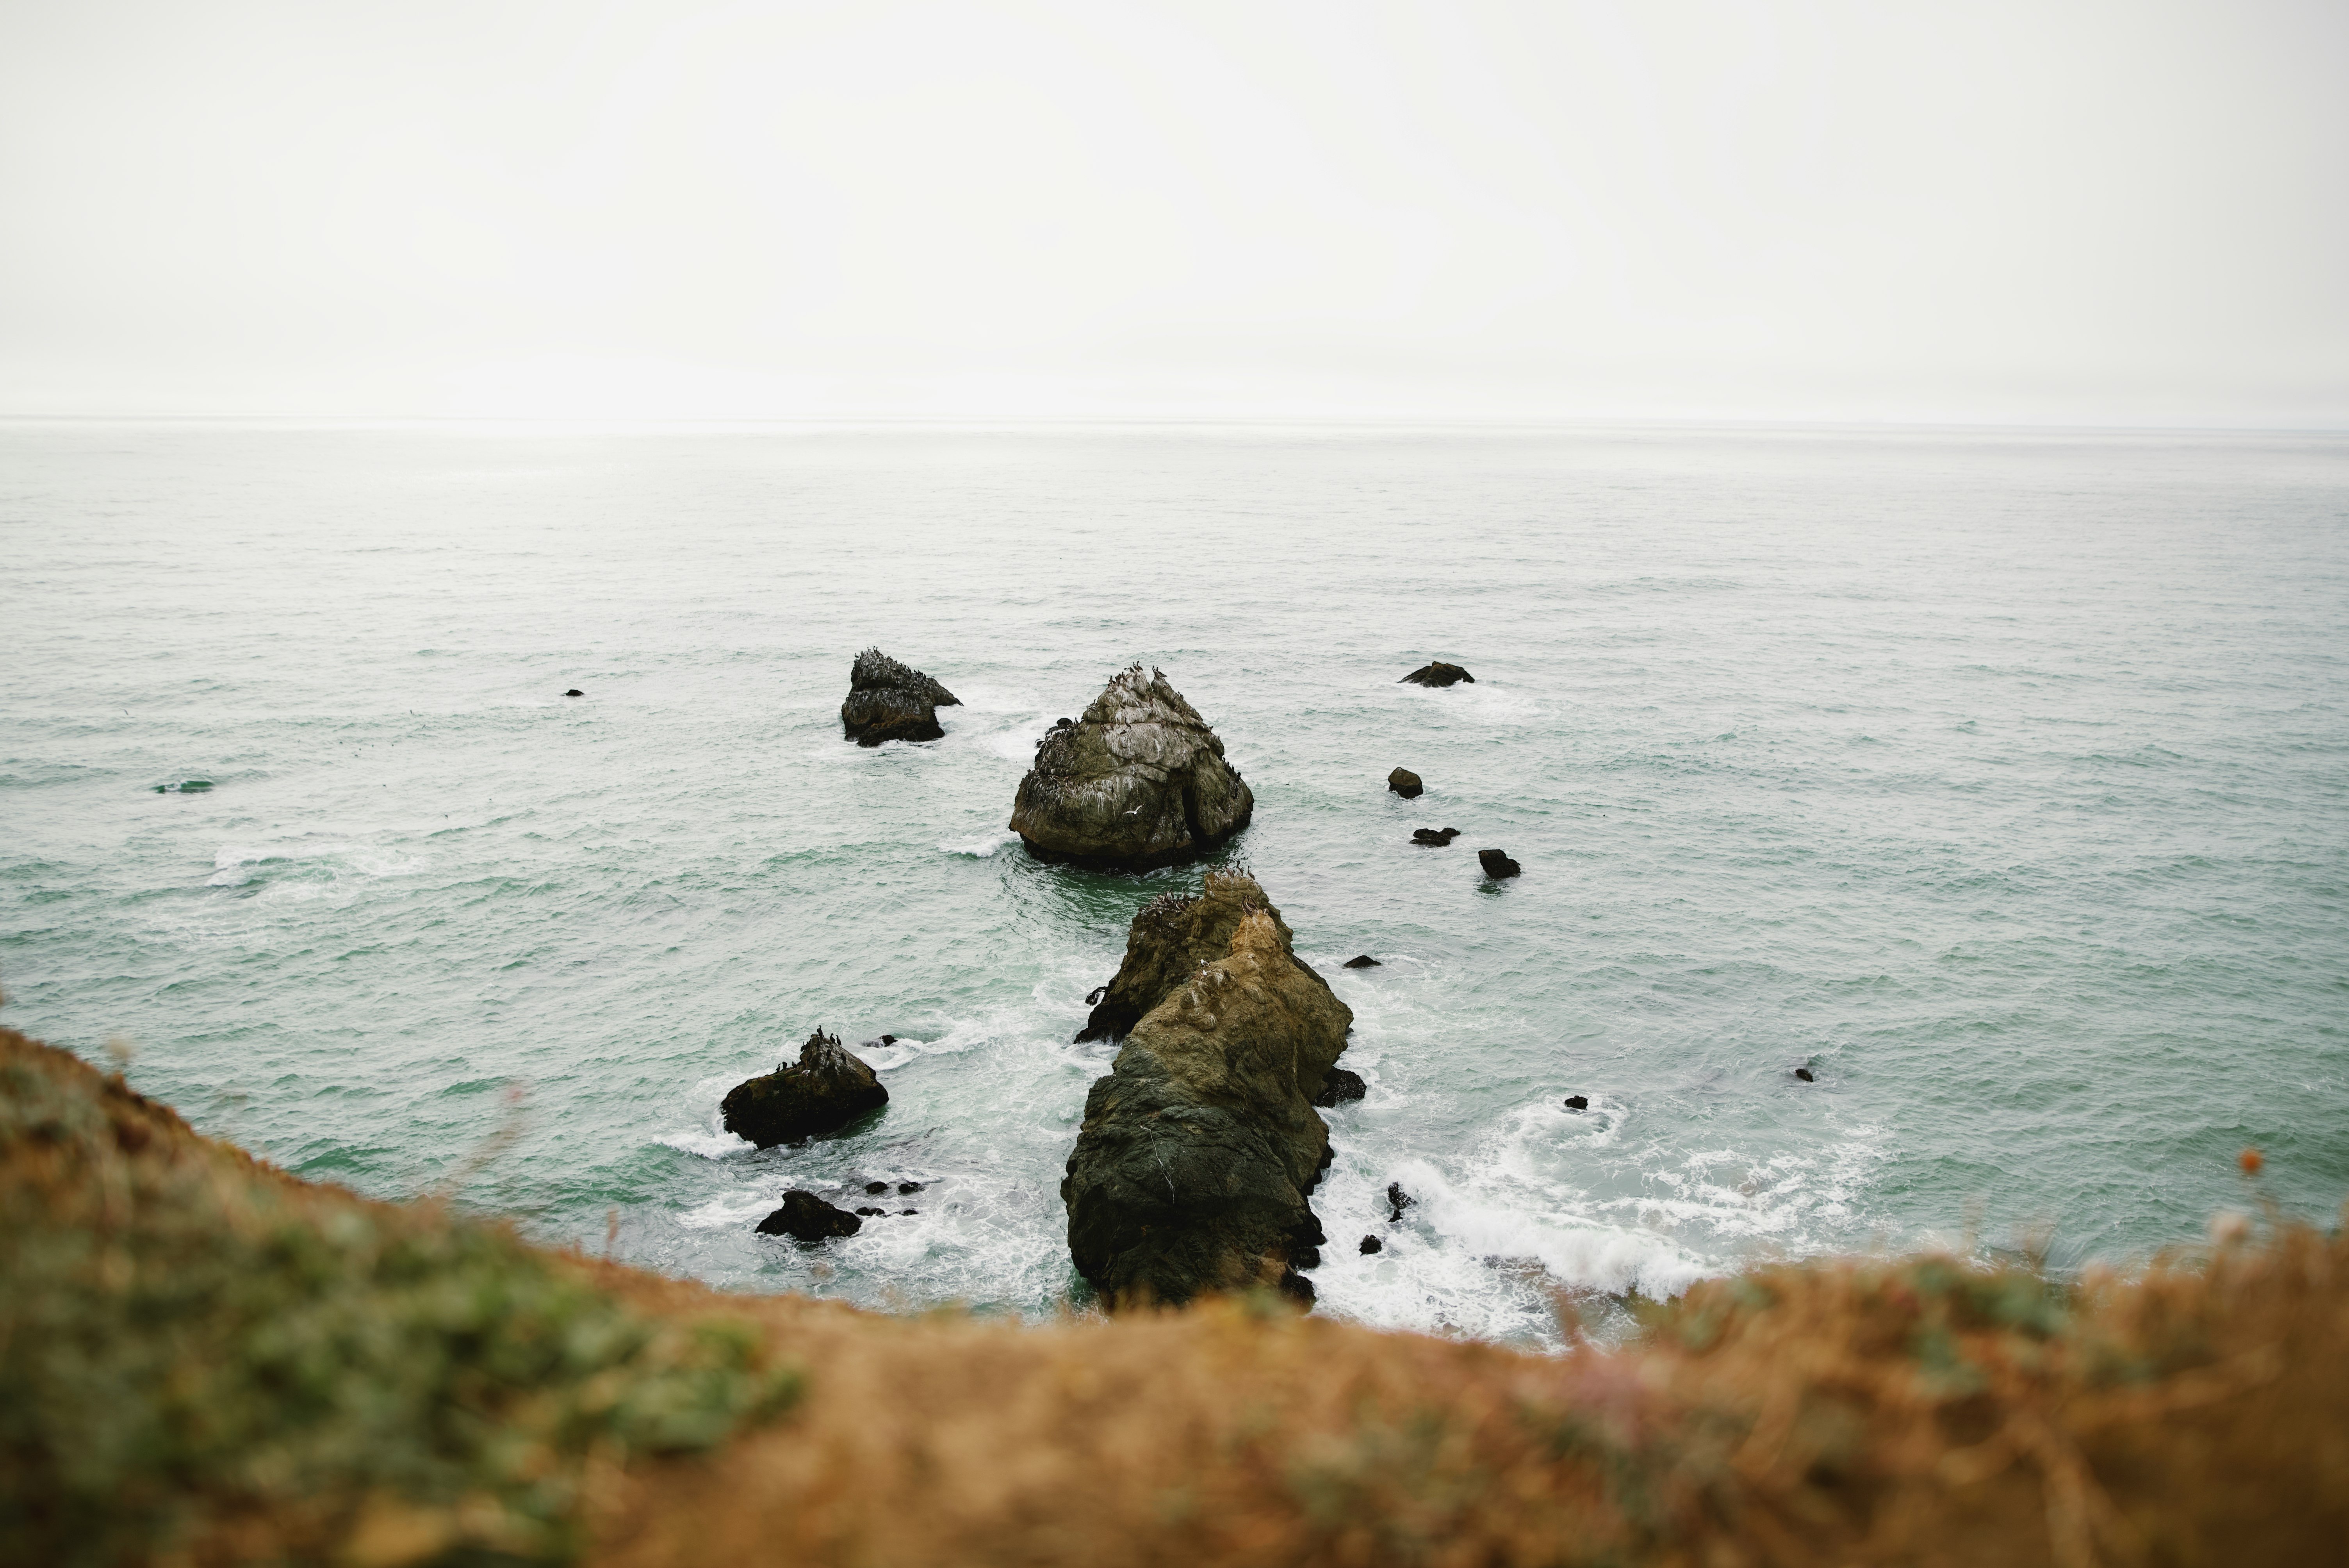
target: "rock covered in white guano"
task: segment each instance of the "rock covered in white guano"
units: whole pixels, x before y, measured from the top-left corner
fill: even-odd
[[[864,747],[874,747],[890,740],[924,741],[940,738],[944,733],[934,714],[937,707],[959,706],[959,700],[939,682],[871,646],[857,655],[852,666],[852,688],[840,711],[845,738]]]
[[[1253,793],[1225,758],[1223,742],[1160,671],[1135,665],[1115,676],[1078,720],[1057,723],[1040,742],[1033,765],[1020,784],[1009,826],[1036,857],[1107,870],[1143,871],[1188,861],[1209,852],[1247,825],[1253,811]]]

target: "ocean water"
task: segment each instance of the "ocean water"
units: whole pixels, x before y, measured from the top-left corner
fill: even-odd
[[[2328,1219],[2349,1189],[2349,439],[2335,436],[1785,429],[524,429],[16,422],[0,433],[0,1020],[101,1061],[127,1049],[135,1085],[296,1171],[387,1197],[445,1190],[542,1235],[738,1288],[1050,1315],[1073,1297],[1057,1181],[1107,1046],[1070,1043],[1139,903],[1201,872],[1107,878],[1031,862],[1004,829],[1033,741],[1131,660],[1157,665],[1217,727],[1259,803],[1226,860],[1253,870],[1357,1018],[1349,1055],[1370,1095],[1333,1113],[1320,1310],[1375,1324],[1550,1344],[1552,1295],[1663,1294],[1758,1259],[1881,1246],[2044,1244],[2059,1268],[2192,1238],[2215,1209],[2262,1202]],[[759,1153],[719,1130],[718,1099],[822,1026],[872,1039],[892,1104],[854,1137]],[[959,693],[938,743],[859,750],[838,733],[850,659],[874,643]],[[750,1230],[788,1187],[854,1191],[868,1179],[923,1183],[855,1238],[808,1253]],[[1476,674],[1448,692],[1395,684],[1436,656]],[[1484,882],[1481,847],[1517,857],[1520,880]],[[1383,789],[1398,764],[1428,780],[1415,802]],[[1448,850],[1413,848],[1418,826],[1462,829]],[[1390,1224],[1389,1181],[1419,1200]]]

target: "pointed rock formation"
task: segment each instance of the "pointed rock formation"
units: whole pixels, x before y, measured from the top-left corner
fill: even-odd
[[[1433,687],[1446,687],[1458,683],[1475,684],[1475,677],[1462,666],[1438,661],[1428,664],[1401,678],[1398,684],[1413,684]]]
[[[864,747],[876,747],[889,740],[925,741],[941,738],[944,733],[934,714],[936,707],[959,706],[959,700],[938,682],[872,647],[858,655],[852,666],[852,689],[840,712],[845,738]]]
[[[1108,1076],[1094,1083],[1061,1191],[1069,1210],[1071,1253],[1077,1267],[1112,1306],[1137,1301],[1174,1305],[1206,1292],[1268,1283],[1309,1303],[1312,1286],[1296,1270],[1314,1264],[1326,1236],[1306,1200],[1330,1159],[1326,1125],[1311,1104],[1343,1048],[1351,1012],[1290,951],[1286,931],[1268,908],[1244,913],[1224,955],[1193,973],[1135,1026]]]
[[[1252,792],[1225,758],[1223,743],[1162,674],[1136,665],[1114,676],[1077,722],[1063,720],[1047,733],[1021,785],[1009,824],[1035,857],[1104,870],[1145,871],[1194,859],[1216,848],[1247,824],[1253,810]]]
[[[759,1234],[788,1235],[803,1244],[812,1244],[829,1238],[854,1235],[862,1229],[862,1220],[804,1190],[792,1190],[784,1194],[781,1205],[759,1222],[755,1229]]]
[[[1226,955],[1242,919],[1254,909],[1268,913],[1286,951],[1293,947],[1293,935],[1258,882],[1243,872],[1208,872],[1200,893],[1165,892],[1143,906],[1131,923],[1126,954],[1114,978],[1092,996],[1096,1005],[1075,1041],[1120,1038],[1205,965]]]
[[[746,1081],[729,1092],[720,1105],[726,1129],[762,1148],[802,1141],[842,1128],[864,1114],[886,1104],[889,1097],[872,1068],[845,1048],[838,1038],[818,1029],[802,1046],[797,1064]]]

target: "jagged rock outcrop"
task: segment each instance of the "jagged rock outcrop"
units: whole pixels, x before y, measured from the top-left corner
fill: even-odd
[[[1436,660],[1400,678],[1399,684],[1413,684],[1433,687],[1446,687],[1458,683],[1475,684],[1475,677],[1462,666]]]
[[[1423,829],[1414,830],[1412,836],[1413,843],[1426,847],[1447,847],[1452,841],[1460,835],[1460,830],[1447,828],[1439,830]]]
[[[1034,764],[1020,784],[1009,826],[1037,858],[1107,870],[1143,871],[1192,860],[1216,848],[1248,824],[1253,807],[1252,792],[1224,757],[1223,742],[1159,671],[1136,665],[1114,676],[1078,720],[1056,723],[1039,744]]]
[[[1368,954],[1359,954],[1343,962],[1342,966],[1350,969],[1361,969],[1381,966],[1381,962]]]
[[[1268,906],[1243,913],[1224,955],[1197,969],[1134,1026],[1110,1074],[1094,1083],[1061,1190],[1069,1212],[1071,1252],[1077,1268],[1113,1306],[1140,1299],[1172,1305],[1207,1292],[1270,1282],[1309,1303],[1312,1286],[1296,1270],[1314,1265],[1326,1237],[1306,1200],[1330,1160],[1326,1125],[1311,1104],[1342,1050],[1352,1014],[1292,952],[1287,932]]]
[[[958,699],[937,681],[882,653],[874,646],[858,654],[852,666],[851,692],[840,709],[845,738],[864,747],[875,747],[891,740],[918,742],[941,738],[944,733],[935,716],[936,707],[960,706]]]
[[[1367,1085],[1360,1075],[1343,1068],[1331,1068],[1319,1090],[1311,1098],[1311,1103],[1318,1108],[1333,1108],[1338,1104],[1362,1099],[1366,1096]]]
[[[812,1244],[829,1238],[854,1235],[862,1229],[862,1219],[803,1190],[792,1190],[784,1194],[781,1204],[756,1225],[757,1234],[788,1235],[803,1244]]]
[[[1392,770],[1388,778],[1389,789],[1407,799],[1416,798],[1423,792],[1423,783],[1420,777],[1410,770],[1398,767]]]
[[[803,1044],[797,1063],[738,1085],[720,1103],[725,1128],[764,1149],[835,1131],[867,1112],[887,1104],[889,1096],[872,1068],[843,1047],[838,1037],[819,1029]]]
[[[1199,893],[1164,892],[1143,906],[1130,926],[1126,954],[1114,978],[1088,999],[1095,1003],[1084,1028],[1073,1037],[1079,1042],[1123,1037],[1146,1015],[1206,965],[1226,955],[1242,919],[1253,909],[1268,913],[1286,951],[1293,947],[1293,935],[1260,885],[1247,873],[1210,872]]]

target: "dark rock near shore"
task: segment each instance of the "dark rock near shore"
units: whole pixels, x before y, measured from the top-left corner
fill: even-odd
[[[1382,966],[1381,962],[1367,954],[1360,954],[1355,957],[1345,961],[1341,966],[1351,969],[1361,969],[1371,967]]]
[[[1366,1234],[1361,1239],[1358,1251],[1363,1255],[1381,1253],[1383,1249],[1382,1239],[1373,1234]]]
[[[854,1211],[856,1215],[861,1217],[887,1216],[887,1211],[877,1207],[866,1206],[861,1206]]]
[[[1812,1082],[1816,1081],[1815,1074],[1809,1067],[1798,1067],[1794,1070],[1794,1075],[1798,1080],[1806,1082]]]
[[[874,1181],[864,1183],[864,1191],[869,1195],[885,1193],[888,1191],[889,1183],[884,1181]]]
[[[1223,742],[1155,668],[1146,676],[1138,664],[1116,675],[1077,722],[1061,721],[1040,742],[1034,764],[1020,784],[1009,826],[1036,858],[1102,870],[1141,872],[1193,860],[1214,850],[1247,825],[1253,811],[1253,793],[1225,758]]]
[[[1309,1098],[1327,1078],[1343,1047],[1351,1013],[1292,952],[1289,934],[1268,905],[1243,911],[1222,956],[1178,973],[1175,986],[1135,1024],[1110,1074],[1094,1083],[1061,1191],[1069,1209],[1071,1253],[1079,1270],[1113,1306],[1138,1300],[1174,1305],[1203,1293],[1267,1283],[1309,1305],[1312,1287],[1299,1274],[1327,1239],[1306,1201],[1330,1159],[1327,1129]],[[1216,878],[1233,897],[1252,881]],[[1201,934],[1221,923],[1211,913],[1199,916]],[[1179,925],[1187,907],[1161,917]]]
[[[870,1066],[847,1050],[836,1037],[819,1029],[802,1046],[797,1064],[747,1081],[730,1091],[720,1105],[726,1129],[764,1148],[800,1141],[836,1130],[888,1102],[888,1095]]]
[[[1399,684],[1413,684],[1432,687],[1447,687],[1458,683],[1475,684],[1475,678],[1464,667],[1438,660],[1426,665],[1400,679]]]
[[[1407,799],[1418,798],[1424,790],[1421,777],[1407,769],[1398,767],[1392,770],[1388,778],[1389,789]]]
[[[1164,893],[1143,906],[1131,924],[1126,954],[1113,980],[1092,995],[1097,998],[1084,1028],[1073,1037],[1079,1042],[1123,1037],[1146,1015],[1206,965],[1226,955],[1242,919],[1253,909],[1268,913],[1286,952],[1293,949],[1293,935],[1257,882],[1244,873],[1209,872],[1199,894]]]
[[[1516,877],[1521,874],[1521,865],[1501,850],[1488,849],[1478,851],[1478,860],[1485,876],[1495,880]]]
[[[840,712],[845,738],[864,747],[875,747],[891,740],[916,742],[938,739],[945,734],[936,718],[936,707],[959,705],[959,700],[938,682],[875,649],[870,647],[856,656],[852,668],[852,689]]]
[[[1567,1097],[1564,1101],[1564,1108],[1570,1110],[1580,1111],[1587,1109],[1588,1102],[1587,1097],[1579,1094]]]
[[[860,1217],[833,1206],[803,1189],[785,1192],[781,1205],[759,1222],[757,1233],[788,1235],[805,1245],[831,1238],[854,1235],[863,1228]]]
[[[1415,830],[1411,837],[1415,844],[1432,847],[1447,847],[1452,841],[1461,835],[1459,830],[1447,828],[1439,830],[1424,829]]]
[[[1414,1204],[1416,1200],[1402,1189],[1399,1182],[1391,1181],[1386,1196],[1391,1206],[1390,1223],[1399,1222],[1404,1209]]]
[[[1332,1068],[1310,1102],[1318,1108],[1330,1108],[1340,1103],[1362,1099],[1366,1094],[1366,1083],[1358,1074],[1341,1068]]]

